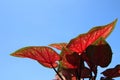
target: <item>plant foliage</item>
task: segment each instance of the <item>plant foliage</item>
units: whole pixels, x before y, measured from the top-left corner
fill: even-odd
[[[98,71],[97,67],[99,66],[102,68],[104,68],[108,66],[111,62],[113,53],[111,48],[109,44],[106,40],[106,38],[110,35],[114,28],[117,21],[117,19],[115,20],[109,24],[102,26],[98,26],[93,28],[86,33],[78,35],[78,36],[72,39],[67,43],[55,43],[48,45],[51,47],[44,46],[31,46],[20,49],[11,54],[13,56],[17,57],[34,59],[42,65],[49,68],[53,68],[56,73],[57,73],[55,77],[56,79],[54,80],[80,80],[86,78],[87,78],[90,80],[96,80],[97,72]],[[112,68],[108,69],[101,73],[102,75],[103,73],[104,77],[101,77],[100,80],[113,80],[113,78],[120,77],[120,65],[118,65],[114,68]],[[61,51],[61,53],[59,54],[50,47],[56,48],[57,49]],[[88,66],[87,67],[85,63],[87,63]],[[56,67],[57,69],[57,70],[55,69]]]

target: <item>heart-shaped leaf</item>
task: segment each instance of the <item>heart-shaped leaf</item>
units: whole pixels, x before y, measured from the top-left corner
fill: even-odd
[[[112,51],[108,43],[102,38],[99,39],[99,41],[98,39],[94,45],[90,45],[86,50],[87,58],[88,56],[89,60],[92,64],[91,65],[95,64],[93,65],[98,65],[102,67],[106,67],[110,64],[112,57]]]
[[[67,46],[67,43],[54,43],[49,45],[49,46],[53,47],[59,50],[62,50],[62,48]]]
[[[101,37],[105,38],[111,33],[114,28],[117,21],[117,18],[116,20],[109,24],[104,26],[96,27],[92,28],[88,33],[82,34],[81,34],[77,37],[71,40],[67,46],[67,48],[68,48],[73,51],[78,53],[79,54],[83,53],[87,47],[93,43]]]
[[[51,48],[43,46],[29,46],[31,47],[26,47],[18,50],[10,55],[12,55],[12,56],[24,58],[30,58],[36,60],[41,64],[46,67],[51,68],[56,67],[59,65],[55,62],[59,60],[60,60],[60,56],[56,53],[58,52],[56,52]]]
[[[115,66],[115,68],[111,68],[106,70],[103,72],[102,73],[103,75],[109,78],[111,78],[120,77],[120,65],[116,65],[118,66]]]

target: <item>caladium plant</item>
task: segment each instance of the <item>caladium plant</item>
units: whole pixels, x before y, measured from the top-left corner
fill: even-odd
[[[25,58],[29,58],[35,60],[45,67],[49,68],[53,68],[56,73],[55,80],[84,80],[84,78],[88,78],[90,80],[96,80],[97,72],[98,71],[97,67],[99,66],[102,68],[106,67],[111,63],[112,57],[112,50],[106,39],[110,34],[113,30],[117,21],[117,19],[115,20],[109,24],[102,26],[98,26],[93,28],[86,33],[78,35],[78,36],[70,40],[70,42],[66,43],[55,43],[51,44],[48,46],[30,46],[22,48],[12,53],[11,55],[17,57]],[[120,65],[118,65],[114,68],[111,68],[106,70],[103,72],[101,73],[105,76],[103,77],[101,77],[100,80],[114,80],[111,78],[120,77]],[[52,49],[55,48],[61,51],[61,53],[59,54],[54,50]],[[57,67],[57,71],[56,69]],[[52,47],[54,48],[51,48]],[[88,64],[85,64],[86,63]]]

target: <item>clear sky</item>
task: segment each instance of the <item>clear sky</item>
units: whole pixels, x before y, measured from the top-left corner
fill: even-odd
[[[9,54],[20,48],[27,46],[46,46],[49,44],[59,42],[69,42],[69,40],[73,38],[82,33],[86,32],[91,28],[95,26],[99,26],[104,25],[109,23],[118,17],[118,21],[115,29],[111,35],[107,38],[107,40],[111,46],[114,54],[113,53],[113,58],[112,62],[109,67],[113,67],[120,63],[120,11],[120,0],[0,0],[0,80],[51,80],[54,78],[55,72],[51,69],[45,68],[35,61],[30,59],[23,59],[10,56]],[[116,78],[116,80],[120,80],[120,78]],[[100,67],[100,71],[102,70]]]

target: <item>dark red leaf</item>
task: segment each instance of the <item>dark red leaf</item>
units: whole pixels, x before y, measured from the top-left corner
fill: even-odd
[[[114,79],[106,77],[101,77],[100,80],[114,80]]]
[[[80,63],[80,55],[78,55],[78,54],[74,52],[75,53],[69,54],[67,54],[66,57],[67,62],[73,66],[77,68],[79,67]]]
[[[111,78],[120,77],[120,65],[116,65],[118,66],[115,66],[115,68],[111,68],[106,70],[103,72],[102,73],[103,75],[109,78]]]
[[[76,80],[77,78],[75,77],[79,75],[77,75],[78,71],[78,68],[83,68],[80,70],[82,71],[78,73],[81,73],[81,78],[89,78],[91,73],[90,69],[89,69],[85,67],[84,68],[84,64],[80,66],[81,56],[80,58],[81,55],[76,54],[78,53],[73,52],[66,48],[63,48],[61,54],[62,61],[61,59],[60,64],[58,71],[65,77],[65,80]]]
[[[76,76],[77,78],[77,73],[76,75],[77,72],[76,71],[78,70],[76,69],[70,69],[60,68],[59,72],[65,79],[66,80],[77,80]],[[81,72],[81,78],[90,78],[90,73],[91,73],[89,69],[86,67],[84,67]],[[58,78],[58,80],[59,80],[59,79]]]
[[[90,30],[88,33],[82,34],[75,38],[71,40],[67,46],[67,48],[68,48],[73,51],[78,53],[79,54],[83,53],[87,47],[93,43],[101,37],[105,38],[111,33],[114,28],[115,25],[117,21],[117,18],[116,20],[109,24],[104,26],[96,27]]]
[[[90,78],[91,76],[91,74],[90,76],[91,72],[89,68],[85,67],[84,67],[81,72],[81,77],[84,78]]]
[[[59,50],[62,50],[62,48],[67,46],[67,43],[54,43],[49,45],[49,46],[53,47]]]
[[[106,67],[110,64],[112,57],[112,51],[108,43],[102,38],[100,38],[94,45],[90,45],[86,50],[86,52],[87,56],[92,64],[91,65],[92,65],[95,64],[93,65],[98,65],[102,67]]]
[[[67,48],[63,48],[61,54],[61,58],[62,58],[60,62],[60,65],[65,68],[75,68],[78,67],[74,65],[70,63],[69,63],[66,57],[71,54],[74,52],[72,52],[68,49]],[[74,57],[74,56],[73,55],[73,57]],[[77,62],[77,61],[76,60],[76,62]]]
[[[56,53],[58,52],[56,52],[51,48],[43,46],[30,46],[32,47],[27,47],[20,49],[10,55],[17,57],[26,58],[30,58],[36,60],[41,64],[46,67],[53,68],[51,67],[56,67],[59,65],[55,62],[59,60],[60,60],[60,56]]]

